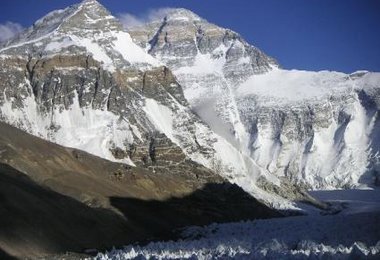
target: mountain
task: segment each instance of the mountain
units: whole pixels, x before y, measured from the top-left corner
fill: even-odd
[[[136,43],[145,48],[148,52],[170,68],[183,88],[185,97],[193,110],[216,133],[225,139],[245,156],[253,160],[260,171],[264,171],[310,189],[328,189],[358,187],[374,185],[374,181],[379,179],[380,120],[379,116],[380,100],[380,73],[361,71],[350,74],[326,71],[314,72],[282,69],[276,61],[245,41],[239,34],[212,24],[186,9],[170,9],[165,17],[151,22],[145,25],[129,28],[129,32]]]
[[[292,201],[311,201],[305,192],[287,181],[258,166],[254,160],[225,138],[217,134],[194,113],[183,93],[183,89],[169,68],[164,65],[165,61],[159,61],[135,43],[116,18],[95,0],[88,0],[62,10],[54,11],[39,20],[30,28],[5,44],[0,50],[0,64],[3,69],[0,72],[0,119],[29,133],[61,145],[79,149],[109,160],[126,163],[130,165],[144,167],[154,172],[181,173],[192,174],[194,162],[204,166],[242,187],[253,196],[269,205],[282,209],[296,209],[297,207]],[[239,50],[244,47],[253,64],[250,73],[267,71],[276,64],[273,59],[266,57],[263,53],[245,43],[241,46],[237,45],[235,52],[230,49],[231,75],[235,73],[232,68],[238,64]],[[229,42],[240,38],[235,33],[224,39]],[[209,42],[206,38],[198,42]]]
[[[309,195],[308,189],[360,188],[380,184],[380,142],[379,138],[380,74],[364,71],[348,74],[327,71],[313,72],[282,69],[277,61],[243,39],[238,33],[216,26],[186,9],[170,9],[165,17],[126,31],[120,22],[96,0],[86,0],[62,10],[53,11],[0,47],[0,203],[0,255],[22,257],[48,257],[68,251],[78,253],[94,248],[101,250],[130,243],[180,238],[178,229],[192,225],[202,225],[251,219],[280,217],[304,209],[314,216],[279,220],[274,231],[271,221],[242,223],[239,230],[254,225],[264,235],[288,237],[290,231],[302,219],[302,229],[283,246],[289,249],[309,250],[300,239],[314,220],[326,227],[344,216],[324,218],[323,214],[337,214],[347,208],[347,202],[332,201],[323,203]],[[316,243],[324,243],[326,237],[318,225],[312,231]],[[225,241],[236,235],[253,236],[259,242],[255,229],[246,233],[234,230],[228,236]],[[348,239],[344,247],[337,246],[335,237],[331,250],[349,248],[357,239]],[[204,229],[205,235],[224,230],[214,225]],[[370,229],[373,222],[363,223],[362,237]],[[359,223],[362,217],[352,216],[350,223]],[[348,223],[339,225],[338,233],[347,229]],[[279,242],[264,240],[278,249]],[[351,198],[349,204],[362,204]],[[370,243],[378,230],[372,230]],[[245,249],[239,246],[236,252],[243,253]],[[366,209],[372,200],[360,207]],[[262,230],[257,223],[265,223]],[[378,204],[369,207],[378,210]]]

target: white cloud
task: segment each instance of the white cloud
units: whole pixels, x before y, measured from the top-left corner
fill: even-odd
[[[23,30],[23,28],[20,24],[12,22],[7,22],[3,24],[0,24],[0,42],[1,42],[5,41],[11,38]]]
[[[132,14],[128,13],[121,13],[123,14],[119,14],[118,17],[121,22],[126,29],[129,28],[139,26],[143,24],[144,24],[143,20],[136,16]]]
[[[174,8],[159,8],[157,9],[151,9],[144,13],[139,15],[136,15],[128,13],[121,13],[117,16],[121,22],[126,29],[133,27],[140,26],[147,23],[151,22],[151,21],[163,19],[170,11],[174,10]]]

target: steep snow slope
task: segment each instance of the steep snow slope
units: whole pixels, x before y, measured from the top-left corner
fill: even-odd
[[[330,191],[325,194],[317,195],[324,199],[332,198],[336,204],[337,199],[344,203],[344,210],[338,214],[324,216],[316,214],[309,216],[303,216],[225,224],[215,224],[204,227],[193,227],[186,229],[183,233],[184,239],[176,242],[156,242],[143,246],[131,245],[119,250],[114,250],[94,257],[99,260],[116,259],[154,258],[161,259],[227,259],[233,258],[242,259],[378,259],[380,255],[380,228],[378,224],[380,220],[380,190],[351,190],[349,191]]]
[[[276,69],[268,73],[253,76],[236,89],[236,96],[241,118],[250,136],[250,144],[249,148],[251,156],[261,167],[265,167],[278,175],[285,175],[294,180],[305,184],[315,189],[326,188],[358,186],[362,184],[373,184],[371,170],[378,166],[372,162],[374,154],[378,152],[379,144],[372,137],[378,133],[378,117],[380,86],[380,73],[365,73],[348,75],[341,73],[324,71],[320,72],[290,71]]]
[[[95,59],[102,63],[103,67],[113,73],[117,68],[122,69],[130,65],[140,67],[150,67],[160,65],[158,61],[144,51],[133,42],[129,34],[124,32],[119,22],[102,6],[95,0],[90,1],[84,1],[80,4],[74,5],[63,10],[54,11],[34,23],[34,25],[7,43],[5,47],[1,49],[1,53],[14,54],[26,54],[31,51],[26,50],[20,53],[18,47],[34,45],[33,52],[37,51],[44,55],[50,55],[61,53],[64,48],[68,54],[71,51],[70,46],[81,51],[81,53],[91,54]]]
[[[146,48],[154,56],[170,67],[184,89],[184,93],[194,111],[206,122],[210,125],[213,131],[222,136],[245,156],[250,157],[263,170],[313,189],[340,188],[365,185],[372,185],[379,174],[379,142],[378,138],[380,97],[380,74],[360,71],[350,75],[336,72],[320,71],[322,72],[290,71],[280,69],[275,61],[244,41],[237,33],[216,26],[187,10],[181,9],[173,9],[164,18],[139,27],[128,29],[135,42]]]
[[[33,134],[62,145],[78,148],[107,159],[146,167],[153,171],[168,172],[185,172],[192,175],[193,166],[189,159],[209,168],[233,182],[238,184],[255,197],[279,208],[296,208],[289,200],[306,199],[293,185],[282,186],[282,181],[268,171],[257,166],[256,162],[222,137],[216,134],[192,112],[180,86],[171,71],[133,42],[129,34],[123,31],[121,24],[102,6],[96,0],[89,0],[62,10],[54,11],[38,21],[30,28],[6,44],[0,51],[0,61],[2,69],[0,73],[0,115],[2,120]],[[253,53],[263,54],[255,49],[248,49]]]

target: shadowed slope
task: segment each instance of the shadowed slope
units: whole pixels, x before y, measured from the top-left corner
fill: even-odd
[[[246,220],[254,218],[258,218],[279,217],[281,215],[262,205],[256,200],[242,190],[239,186],[226,183],[217,184],[215,183],[210,183],[199,189],[187,196],[179,198],[174,197],[164,201],[159,201],[155,200],[145,201],[129,198],[111,197],[111,204],[122,212],[128,220],[135,222],[140,222],[145,223],[144,227],[151,232],[158,236],[163,234],[165,238],[170,238],[168,231],[187,226],[191,223],[191,225],[205,225],[215,222],[219,223]],[[144,214],[150,210],[151,214]]]
[[[108,210],[91,208],[69,197],[61,195],[37,184],[25,175],[4,164],[0,164],[0,201],[1,205],[0,212],[0,243],[5,251],[12,255],[32,257],[41,253],[45,254],[69,251],[80,251],[86,248],[110,246],[114,243],[120,243],[124,241],[126,236],[131,230],[124,218]],[[135,238],[139,235],[134,233]]]

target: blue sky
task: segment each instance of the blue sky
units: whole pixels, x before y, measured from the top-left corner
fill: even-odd
[[[229,28],[238,32],[249,42],[278,60],[283,67],[289,69],[322,70],[334,70],[346,72],[351,72],[361,69],[373,71],[380,71],[380,0],[270,0],[261,1],[251,0],[209,0],[205,1],[193,0],[98,0],[104,5],[115,15],[129,13],[141,18],[146,17],[150,10],[167,7],[181,7],[188,8],[209,21],[221,26]],[[0,38],[11,30],[20,30],[19,24],[24,27],[29,26],[35,21],[50,11],[79,2],[74,0],[1,0],[0,17]]]

